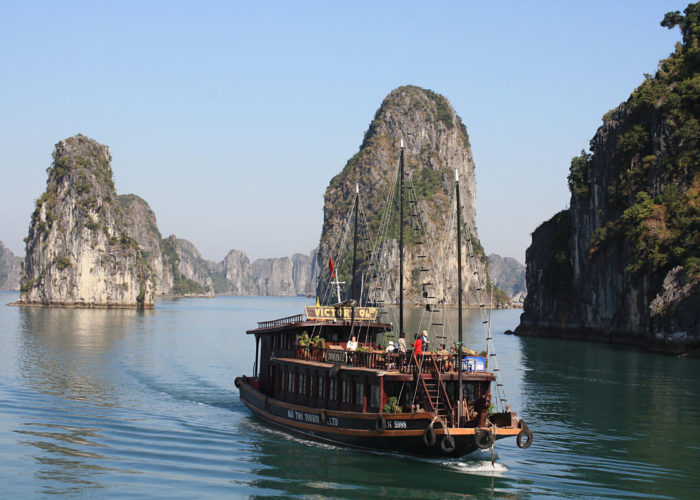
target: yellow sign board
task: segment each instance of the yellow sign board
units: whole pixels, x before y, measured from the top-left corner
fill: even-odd
[[[320,306],[306,306],[305,310],[306,316],[308,320],[327,320],[331,319],[348,320],[352,319],[353,308],[348,307]],[[355,320],[368,321],[374,321],[377,319],[378,309],[371,307],[354,307],[354,316]]]

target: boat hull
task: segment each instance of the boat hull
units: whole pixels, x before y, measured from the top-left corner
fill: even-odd
[[[472,428],[446,429],[437,421],[433,423],[433,417],[431,413],[393,414],[363,413],[319,409],[286,403],[265,395],[250,384],[249,379],[239,378],[236,383],[239,388],[241,401],[258,417],[275,426],[313,440],[362,449],[396,453],[426,457],[459,457],[479,449],[477,440],[480,430]],[[493,435],[494,440],[517,434],[517,430],[499,429]],[[481,432],[493,432],[484,428]]]

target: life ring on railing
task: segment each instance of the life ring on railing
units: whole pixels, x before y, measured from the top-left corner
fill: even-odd
[[[376,420],[376,425],[375,423],[376,430],[378,433],[382,433],[386,430],[387,426],[386,420],[384,416],[383,415],[379,415]]]
[[[434,429],[430,426],[425,429],[425,430],[423,434],[423,439],[424,443],[427,447],[431,447],[435,445],[437,438]]]
[[[525,449],[529,448],[532,443],[533,439],[533,434],[525,422],[521,420],[517,426],[522,429],[516,438],[516,443],[520,448]]]
[[[240,377],[236,377],[234,383],[235,387],[240,389],[242,383]]]
[[[445,453],[449,454],[453,452],[456,447],[454,439],[451,435],[447,434],[442,439],[440,444],[441,450]]]
[[[325,425],[327,420],[326,415],[324,410],[322,409],[319,414],[319,420],[322,425]]]
[[[495,441],[495,436],[490,430],[486,429],[481,429],[477,431],[475,437],[475,441],[477,446],[482,449],[486,449],[491,447]]]

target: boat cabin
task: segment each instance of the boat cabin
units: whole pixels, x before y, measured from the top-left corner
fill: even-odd
[[[491,399],[490,386],[495,377],[486,371],[485,357],[463,355],[461,382],[465,404],[459,421],[457,411],[459,385],[458,354],[453,352],[430,352],[417,356],[410,350],[406,353],[387,352],[379,342],[397,338],[390,325],[376,322],[376,310],[365,308],[309,306],[304,314],[258,323],[258,327],[247,332],[256,338],[256,354],[254,373],[258,388],[263,394],[282,402],[314,408],[364,413],[406,413],[430,411],[459,426],[480,426],[485,424]],[[347,343],[351,336],[357,337],[358,347],[354,350],[347,350]]]

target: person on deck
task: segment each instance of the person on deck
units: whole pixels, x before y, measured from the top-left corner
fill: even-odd
[[[357,349],[358,345],[355,335],[350,338],[352,339],[347,342],[346,349],[350,351],[354,351]]]
[[[414,353],[417,357],[418,356],[423,354],[423,344],[422,337],[417,334],[415,336],[415,342],[410,345],[415,348],[414,349]]]
[[[428,343],[429,344],[427,331],[423,329],[422,334],[422,350],[424,351],[428,351],[429,349]]]
[[[398,350],[399,354],[405,354],[407,350],[406,342],[405,337],[406,336],[405,332],[401,332],[400,337],[398,340]]]
[[[386,348],[386,352],[390,354],[391,354],[395,353],[396,349],[393,341],[391,340],[390,340],[388,345]]]
[[[450,352],[446,349],[446,345],[443,343],[437,353],[439,356],[439,361],[443,372],[448,372],[452,370],[452,364],[450,361]]]

